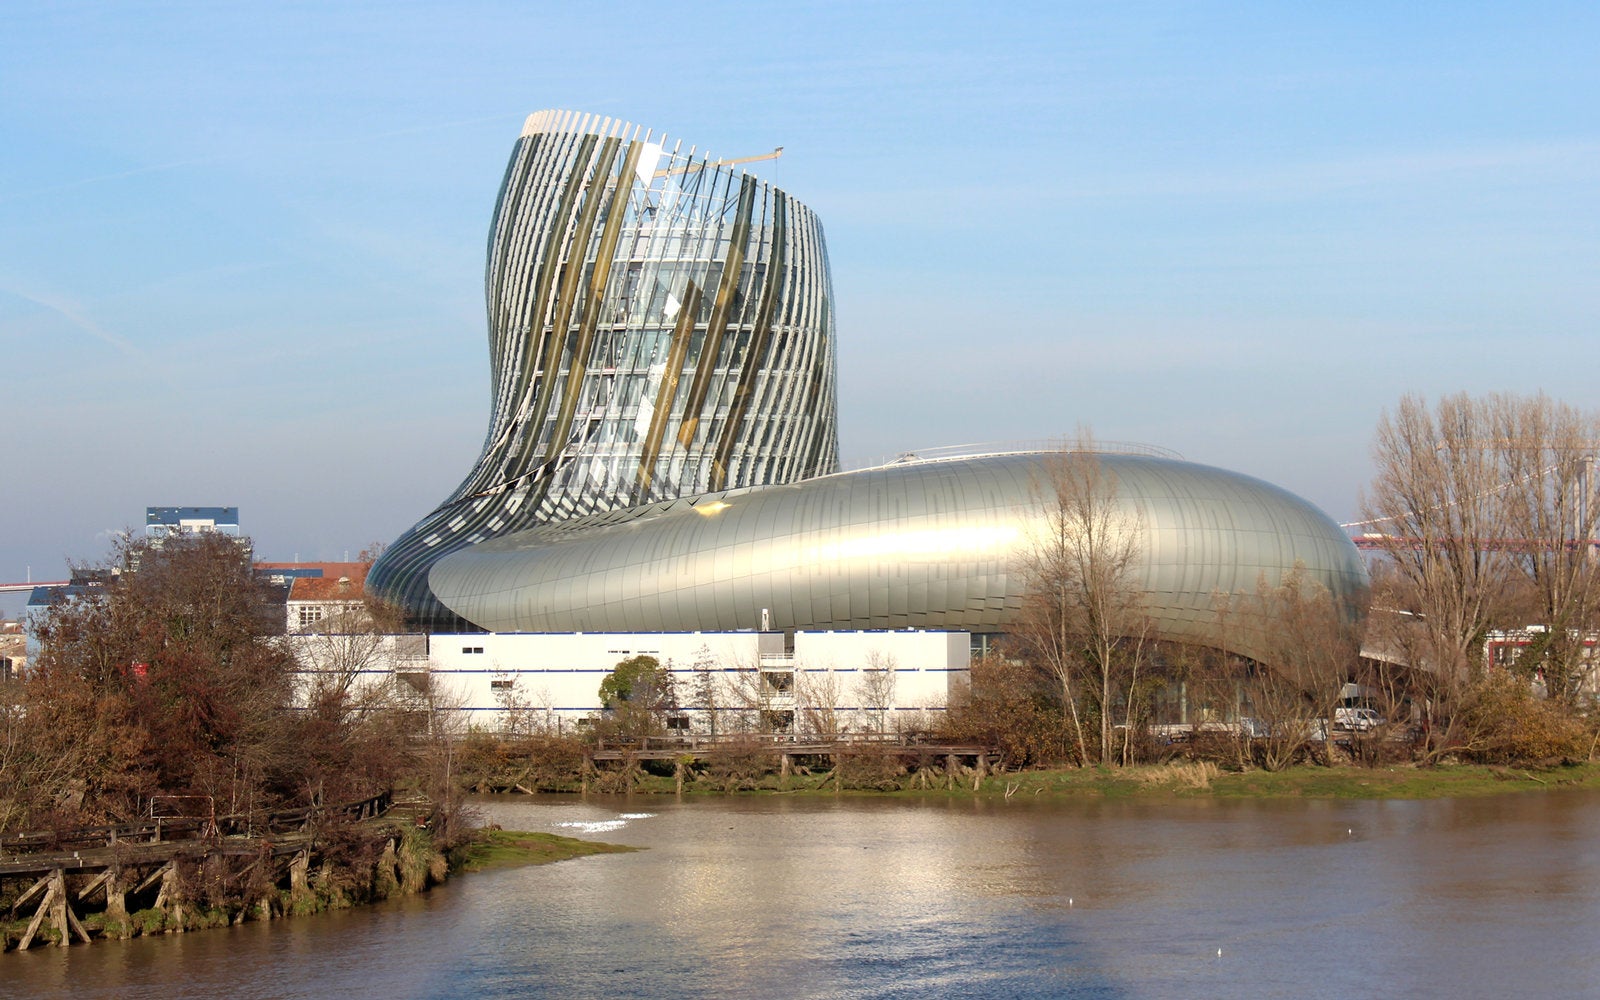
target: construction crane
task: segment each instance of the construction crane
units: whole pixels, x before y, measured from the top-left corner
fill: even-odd
[[[780,158],[784,151],[784,147],[780,146],[770,152],[751,156],[713,161],[691,162],[685,165],[656,171],[653,177],[658,178],[674,175],[697,172],[703,169],[738,165]]]

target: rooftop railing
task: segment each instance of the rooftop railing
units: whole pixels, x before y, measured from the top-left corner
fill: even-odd
[[[892,458],[870,461],[850,467],[850,471],[1001,455],[1058,452],[1067,453],[1082,452],[1111,455],[1131,455],[1182,460],[1182,455],[1174,450],[1137,442],[1110,441],[1094,439],[1086,449],[1073,439],[1056,438],[1020,441],[966,444],[908,451]]]

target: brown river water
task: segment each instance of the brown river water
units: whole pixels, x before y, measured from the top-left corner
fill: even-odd
[[[1451,801],[912,802],[862,798],[498,797],[476,803],[485,821],[646,847],[646,851],[470,875],[421,896],[361,910],[177,936],[0,955],[0,997],[150,998],[735,997],[1600,997],[1600,794],[1554,792]]]

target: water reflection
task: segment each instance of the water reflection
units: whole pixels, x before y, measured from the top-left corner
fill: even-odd
[[[591,997],[1208,996],[1592,994],[1600,985],[1587,924],[1600,914],[1599,795],[1553,794],[1440,802],[925,802],[783,797],[721,800],[525,797],[484,800],[483,817],[502,826],[598,837],[648,850],[471,876],[424,897],[363,911],[202,934],[0,957],[0,995],[157,996],[181,982],[192,994],[246,997],[441,997],[462,995]]]

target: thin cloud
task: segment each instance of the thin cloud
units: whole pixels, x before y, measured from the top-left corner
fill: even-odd
[[[1118,183],[1093,189],[1073,188],[1070,196],[1076,200],[1093,200],[1120,195],[1189,197],[1247,195],[1296,196],[1349,189],[1411,183],[1450,174],[1469,174],[1515,170],[1579,168],[1592,171],[1600,162],[1600,142],[1573,142],[1481,149],[1412,151],[1317,162],[1290,163],[1259,170],[1209,171],[1202,170],[1126,176]]]
[[[247,159],[254,154],[238,152],[194,157],[141,167],[89,176],[10,194],[0,198],[0,204],[6,204],[108,182],[177,170],[200,165],[211,165]],[[500,114],[463,119],[447,122],[345,136],[333,139],[306,142],[303,146],[311,148],[348,145],[400,136],[431,132],[496,121],[520,120],[525,116]]]
[[[77,189],[101,183],[174,170],[196,165],[218,163],[234,157],[219,155],[192,158],[85,177],[16,193],[0,198],[0,204],[11,203],[50,194]]]
[[[14,282],[4,282],[0,287],[10,294],[58,314],[81,331],[137,361],[144,362],[149,360],[132,342],[106,328],[87,315],[82,305],[68,298],[45,292],[32,291],[18,287]]]
[[[1033,182],[955,183],[822,191],[829,204],[854,225],[892,221],[948,226],[951,216],[984,224],[995,214],[1037,210],[1041,204],[1101,204],[1118,200],[1274,198],[1302,199],[1355,190],[1413,186],[1453,175],[1470,178],[1496,174],[1525,178],[1541,171],[1574,171],[1590,177],[1600,168],[1600,142],[1578,141],[1475,149],[1398,151],[1367,156],[1261,165],[1242,164],[1236,168],[1202,167],[1112,175],[1093,166],[1079,165],[1063,172],[1050,190],[1042,195]],[[927,205],[940,205],[941,214],[929,215]]]

